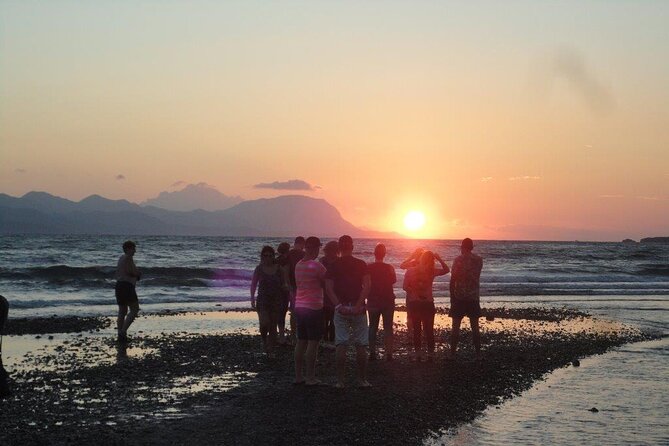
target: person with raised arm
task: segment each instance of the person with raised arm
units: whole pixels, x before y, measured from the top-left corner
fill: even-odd
[[[404,276],[403,288],[406,292],[408,317],[412,320],[414,352],[411,359],[418,361],[422,360],[422,334],[424,330],[427,346],[427,360],[431,363],[434,359],[435,344],[434,333],[434,322],[435,308],[433,294],[433,284],[435,277],[447,274],[450,270],[439,255],[428,250],[423,252],[417,265],[410,268]],[[441,268],[435,268],[435,260],[440,263]]]

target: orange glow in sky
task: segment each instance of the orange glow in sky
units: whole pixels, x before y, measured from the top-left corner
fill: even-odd
[[[669,209],[669,56],[667,33],[668,2],[611,2],[589,1],[537,2],[411,2],[243,1],[213,2],[194,0],[156,9],[140,2],[28,2],[3,2],[0,6],[0,193],[18,196],[37,189],[76,201],[92,194],[139,203],[187,184],[207,183],[225,195],[253,199],[297,193],[328,201],[354,226],[424,238],[546,240],[615,240],[668,235]],[[258,184],[284,183],[302,179],[305,189],[257,188]],[[405,221],[409,209],[424,213],[415,215]]]

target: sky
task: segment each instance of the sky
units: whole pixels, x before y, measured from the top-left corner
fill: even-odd
[[[297,193],[327,200],[356,226],[426,238],[528,239],[535,240],[614,240],[669,235],[669,13],[669,1],[402,1],[87,1],[0,1],[0,191],[17,197],[36,189],[77,201],[91,194],[139,202],[187,184],[207,183],[224,194],[249,199]],[[423,212],[426,223],[420,230],[409,231],[402,222],[409,211]]]

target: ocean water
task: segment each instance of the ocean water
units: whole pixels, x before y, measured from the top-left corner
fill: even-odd
[[[484,241],[477,243],[476,251],[483,256],[482,291],[484,301],[501,302],[507,300],[525,302],[551,301],[557,296],[576,306],[583,300],[606,307],[613,301],[627,302],[630,296],[644,296],[650,302],[662,301],[669,293],[669,245],[648,244]],[[10,300],[14,315],[75,314],[107,314],[114,311],[114,272],[124,238],[116,236],[0,236],[0,292]],[[138,287],[141,305],[145,310],[176,309],[201,310],[221,306],[247,306],[251,276],[263,245],[277,246],[283,239],[269,238],[182,237],[137,237],[138,248],[135,260],[143,275]],[[454,241],[385,240],[388,250],[386,261],[396,266],[398,275],[395,294],[402,299],[401,283],[404,273],[397,268],[403,259],[418,246],[437,251],[449,265],[459,253],[459,243]],[[355,255],[367,261],[373,261],[373,249],[378,240],[356,240]],[[435,294],[443,299],[447,294],[449,276],[441,276],[435,281]]]
[[[669,354],[669,245],[650,244],[482,241],[477,243],[476,250],[485,259],[482,275],[482,305],[513,307],[542,306],[576,308],[602,318],[618,320],[664,337],[654,341],[627,345],[606,354],[584,359],[578,368],[570,367],[556,371],[524,394],[486,412],[472,423],[430,439],[425,443],[454,445],[563,444],[669,444]],[[12,317],[58,315],[113,315],[116,310],[114,294],[114,272],[124,238],[116,236],[0,236],[0,293],[10,301]],[[135,260],[143,275],[137,289],[143,311],[178,310],[209,310],[250,306],[248,302],[250,280],[262,246],[291,240],[272,238],[179,237],[143,237],[133,239],[139,244]],[[395,286],[399,304],[403,301],[401,261],[418,246],[437,251],[449,265],[459,253],[459,242],[452,241],[389,240],[387,262],[396,266],[399,281]],[[367,261],[373,261],[373,248],[379,240],[366,239],[355,241],[355,255]],[[446,304],[449,275],[437,278],[435,288],[436,304]]]

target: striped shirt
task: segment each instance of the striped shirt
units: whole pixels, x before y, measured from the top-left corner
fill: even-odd
[[[295,300],[295,308],[305,308],[315,310],[323,309],[323,294],[322,281],[325,279],[326,269],[321,263],[316,260],[300,260],[295,267],[295,276],[297,289]]]

